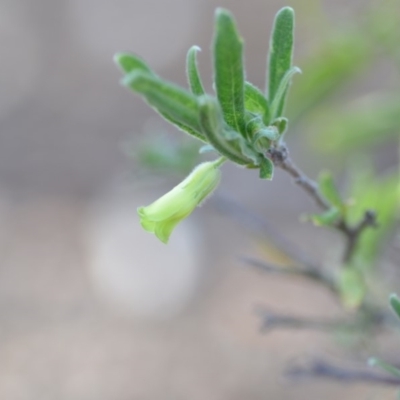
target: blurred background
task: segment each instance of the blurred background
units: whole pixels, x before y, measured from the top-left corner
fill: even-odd
[[[396,192],[397,178],[397,142],[400,124],[400,8],[397,0],[245,0],[57,0],[0,0],[0,138],[0,398],[9,400],[54,399],[94,400],[163,399],[217,400],[298,399],[394,399],[393,389],[359,385],[345,386],[321,380],[296,385],[282,378],[285,366],[297,357],[331,355],[340,360],[349,352],[329,335],[306,331],[275,331],[263,336],[255,309],[259,305],[281,312],[310,317],[340,314],[340,305],[323,289],[306,282],[268,275],[243,265],[238,256],[278,257],[268,245],[218,206],[218,197],[205,204],[175,231],[167,247],[140,228],[135,209],[156,199],[176,183],[197,163],[197,146],[158,117],[142,100],[119,85],[120,73],[111,60],[117,51],[132,51],[142,56],[161,76],[185,86],[185,55],[191,44],[200,45],[199,64],[205,83],[211,93],[211,45],[214,9],[220,5],[233,11],[245,42],[247,78],[263,89],[267,50],[274,14],[287,4],[296,10],[296,63],[304,73],[295,77],[288,112],[291,126],[287,139],[294,158],[313,178],[322,167],[331,169],[349,195],[354,191],[386,210],[382,233],[393,230],[394,201],[380,204],[381,175],[389,193]],[[299,220],[300,213],[316,211],[311,201],[279,170],[273,182],[260,181],[255,173],[226,164],[219,193],[263,216],[312,258],[325,262],[340,253],[341,240],[334,233],[321,231]],[[387,278],[393,291],[400,285],[400,276],[392,272]],[[351,178],[367,172],[362,187],[353,188]],[[387,269],[398,264],[398,258],[388,257],[382,265]],[[366,357],[363,352],[356,361],[364,365]],[[377,254],[367,254],[372,263]]]

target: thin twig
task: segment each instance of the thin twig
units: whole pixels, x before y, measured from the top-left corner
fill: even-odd
[[[374,211],[370,210],[366,210],[364,214],[363,219],[354,227],[350,227],[342,220],[340,221],[340,225],[337,225],[337,228],[345,234],[347,238],[347,244],[342,258],[344,263],[351,261],[351,259],[362,233],[369,227],[377,227],[376,215]]]
[[[307,365],[299,366],[294,365],[288,368],[287,372],[284,374],[290,379],[299,380],[309,378],[325,378],[351,384],[362,382],[373,384],[379,384],[400,386],[400,379],[366,370],[358,370],[339,367],[322,360],[314,360]]]
[[[287,267],[272,265],[264,261],[249,257],[243,256],[239,258],[244,262],[250,265],[261,269],[264,271],[271,273],[299,276],[310,279],[325,286],[335,294],[338,294],[337,288],[333,279],[322,272],[321,270],[311,266],[303,266]]]
[[[279,146],[270,148],[267,154],[270,158],[276,167],[278,167],[287,172],[294,178],[295,183],[299,185],[304,191],[308,193],[318,206],[320,208],[324,211],[330,210],[331,206],[327,200],[322,195],[318,189],[318,184],[302,172],[290,158],[288,149],[285,143],[281,143]],[[352,258],[360,237],[367,227],[377,227],[376,214],[371,210],[366,210],[362,220],[354,227],[348,225],[348,224],[343,218],[335,224],[335,228],[343,234],[346,238],[346,246],[343,255],[342,260],[344,264],[348,263]]]
[[[276,167],[278,167],[287,172],[294,178],[295,183],[308,193],[318,206],[323,210],[327,210],[331,207],[329,204],[319,191],[317,183],[311,179],[294,164],[289,155],[288,147],[283,143],[279,147],[271,148],[268,152],[268,154],[271,159]]]
[[[368,321],[362,318],[332,318],[328,319],[320,318],[308,318],[281,314],[271,311],[260,305],[256,307],[256,313],[261,317],[262,321],[260,329],[263,333],[278,329],[293,329],[300,330],[298,329],[318,331],[326,331],[331,332],[338,329],[352,331],[358,330],[362,327],[365,327]]]

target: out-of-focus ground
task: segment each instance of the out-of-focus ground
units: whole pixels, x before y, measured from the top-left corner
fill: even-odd
[[[346,386],[322,381],[293,385],[281,379],[287,362],[300,355],[321,355],[340,352],[328,335],[305,332],[275,332],[266,336],[259,333],[260,322],[253,310],[258,303],[283,312],[309,316],[337,314],[337,305],[323,290],[299,281],[267,276],[242,266],[237,256],[260,252],[256,244],[239,227],[207,204],[180,226],[167,247],[139,228],[135,208],[154,200],[175,182],[164,178],[147,182],[138,180],[131,161],[122,151],[124,141],[140,138],[154,114],[142,101],[118,85],[120,74],[111,61],[115,51],[132,50],[142,55],[160,74],[183,85],[185,52],[193,43],[202,46],[200,66],[205,77],[211,74],[209,50],[214,8],[221,5],[233,10],[246,41],[248,75],[262,87],[267,43],[274,13],[286,3],[282,1],[246,1],[156,0],[138,1],[118,0],[0,0],[0,137],[0,398],[10,400],[102,400],[149,399],[175,400],[342,399],[393,398],[393,391],[363,386]],[[298,222],[298,211],[313,209],[307,199],[280,172],[273,183],[262,182],[248,172],[226,165],[221,189],[269,218],[306,251],[321,257],[319,249],[332,238]],[[322,7],[334,20],[357,10],[358,1],[325,2]],[[310,40],[318,33],[305,23],[298,23],[298,53],[305,47],[301,39]],[[288,1],[306,22],[308,7],[319,7],[319,1]],[[307,154],[296,154],[310,173],[316,172]],[[174,130],[161,122],[161,129]]]

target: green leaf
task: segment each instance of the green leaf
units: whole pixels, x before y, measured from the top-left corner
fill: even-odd
[[[133,54],[127,53],[117,53],[114,57],[114,61],[120,68],[123,72],[127,74],[134,71],[142,71],[151,74],[155,75],[149,66],[139,57]]]
[[[288,119],[283,117],[279,117],[273,121],[271,125],[277,127],[278,130],[280,135],[283,135],[286,131],[288,127]]]
[[[254,146],[255,142],[262,138],[266,138],[270,141],[275,141],[279,139],[279,134],[278,129],[274,126],[266,126],[262,121],[261,117],[255,117],[247,122],[246,127],[247,136],[250,138]]]
[[[400,300],[396,294],[391,294],[389,301],[392,309],[395,313],[400,320]]]
[[[192,46],[189,50],[187,56],[187,76],[191,91],[194,95],[199,96],[204,95],[205,93],[198,69],[197,60],[197,52],[202,50],[197,46]]]
[[[247,158],[233,145],[233,141],[226,138],[224,134],[226,130],[225,129],[221,111],[219,106],[215,99],[209,96],[205,95],[199,98],[200,116],[200,121],[203,131],[209,142],[220,154],[237,163],[243,165],[253,164],[251,160]],[[240,136],[239,139],[243,139]]]
[[[353,268],[347,267],[340,271],[339,280],[339,288],[342,302],[345,307],[350,309],[354,309],[359,307],[362,303],[366,294],[366,290],[365,283],[363,277],[360,272]]]
[[[375,358],[369,358],[368,363],[371,367],[375,367],[376,366],[388,373],[397,378],[400,378],[400,370],[397,368],[379,359]]]
[[[335,224],[339,218],[341,214],[339,210],[334,207],[320,214],[318,214],[312,215],[311,218],[312,222],[317,226],[331,226]]]
[[[122,84],[143,95],[149,105],[155,109],[165,118],[183,130],[189,133],[199,139],[205,142],[205,138],[201,131],[199,119],[199,109],[198,102],[195,96],[181,88],[171,83],[165,81],[155,76],[145,72],[138,71],[134,71],[123,77]]]
[[[168,114],[160,111],[161,110],[158,110],[159,114],[166,120],[175,126],[180,130],[183,132],[188,134],[205,143],[207,143],[207,141],[203,133],[200,132],[180,122],[172,117]]]
[[[270,112],[268,102],[263,94],[260,89],[253,85],[249,82],[245,82],[245,90],[244,95],[245,107],[246,111],[248,111],[254,114],[260,115],[265,125],[270,125]]]
[[[360,238],[354,254],[354,261],[364,268],[376,265],[376,261],[388,239],[396,222],[399,209],[399,174],[397,170],[391,171],[385,174],[376,175],[368,170],[368,165],[362,164],[357,166],[357,169],[353,169],[352,174],[350,197],[353,201],[352,205],[347,207],[346,215],[346,219],[349,224],[353,225],[362,219],[366,209],[374,210],[377,216],[378,229],[369,229],[364,231]]]
[[[285,7],[278,12],[275,19],[270,42],[269,57],[269,88],[268,92],[269,100],[269,104],[272,104],[277,94],[282,81],[284,77],[291,68],[292,64],[292,58],[294,38],[294,13],[293,9],[289,7]],[[278,116],[279,116],[283,109],[285,96],[282,97],[276,109]]]
[[[268,126],[270,127],[265,127],[262,129],[258,130],[255,134],[252,142],[254,144],[262,138],[265,138],[271,141],[277,141],[279,137],[279,133],[276,127],[272,126]]]
[[[271,113],[272,119],[278,118],[282,115],[285,101],[291,81],[293,75],[297,73],[301,73],[301,70],[297,67],[293,67],[289,70],[288,70],[282,79],[279,86],[274,98],[271,104]]]
[[[322,171],[318,178],[318,186],[321,193],[330,204],[335,207],[341,212],[343,212],[345,207],[339,192],[337,189],[332,176],[330,172],[326,171]]]
[[[239,147],[240,151],[246,158],[251,160],[250,166],[251,164],[252,168],[254,166],[258,166],[260,162],[260,154],[251,146],[249,144],[244,138],[240,136],[236,141],[236,143]]]
[[[257,131],[252,138],[252,146],[256,151],[260,153],[264,153],[271,146],[271,142],[276,142],[279,138],[279,134],[276,127],[269,126],[271,127],[265,127]]]
[[[213,44],[214,58],[215,87],[217,95],[226,123],[235,130],[243,135],[246,135],[245,128],[244,89],[243,47],[243,42],[237,31],[235,21],[233,17],[228,11],[219,8],[216,12],[216,27]]]
[[[273,176],[274,168],[272,161],[267,158],[263,157],[260,163],[260,170],[259,177],[262,179],[272,180]]]

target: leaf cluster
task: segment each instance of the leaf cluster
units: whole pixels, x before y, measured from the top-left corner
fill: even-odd
[[[268,155],[268,150],[278,144],[287,128],[287,119],[283,117],[285,102],[293,75],[301,70],[292,66],[294,19],[294,11],[287,6],[277,13],[272,32],[268,57],[267,83],[264,92],[246,80],[243,52],[244,43],[238,32],[234,18],[228,10],[217,9],[215,16],[215,29],[212,48],[214,73],[214,95],[206,94],[197,64],[197,54],[200,49],[196,45],[189,49],[186,61],[186,66],[189,89],[183,88],[165,80],[159,76],[138,56],[128,53],[120,53],[115,56],[115,60],[124,74],[122,84],[137,93],[164,118],[182,131],[203,142],[202,151],[214,151],[232,162],[246,167],[259,169],[260,178],[272,179],[274,166]]]

